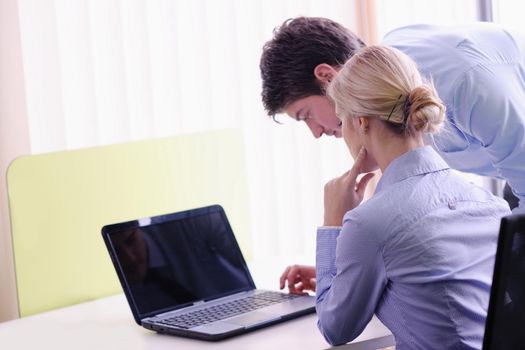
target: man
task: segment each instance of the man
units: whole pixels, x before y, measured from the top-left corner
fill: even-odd
[[[422,74],[432,80],[447,109],[447,119],[443,132],[426,142],[433,146],[451,167],[463,171],[505,179],[519,201],[519,206],[514,211],[525,212],[525,38],[511,33],[494,24],[478,23],[459,27],[443,27],[427,25],[414,25],[396,29],[386,35],[382,44],[394,47],[404,52],[416,61]],[[325,95],[324,90],[340,68],[355,52],[365,45],[354,33],[329,19],[300,17],[286,21],[280,28],[275,30],[273,38],[264,45],[260,66],[263,83],[262,98],[265,109],[271,117],[283,112],[298,121],[304,121],[316,139],[323,135],[341,137],[340,123],[335,113],[334,105]],[[281,279],[281,289],[286,279],[291,293],[315,288],[315,268],[306,266],[288,267]]]
[[[415,25],[399,28],[387,34],[382,44],[395,47],[406,53],[416,61],[422,74],[433,81],[447,108],[447,123],[445,131],[434,140],[433,145],[440,154],[453,168],[463,171],[505,179],[521,202],[519,212],[525,210],[525,38],[514,35],[493,24],[478,23],[460,27],[441,27],[426,25]],[[260,64],[263,83],[262,98],[267,113],[272,116],[279,113],[285,113],[296,120],[305,122],[316,139],[324,135],[340,137],[340,126],[332,103],[324,94],[324,89],[339,69],[357,50],[365,45],[356,35],[339,24],[328,19],[300,17],[287,21],[275,31],[273,39],[265,44]]]

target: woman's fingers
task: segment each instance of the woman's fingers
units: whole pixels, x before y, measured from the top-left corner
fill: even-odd
[[[364,161],[366,157],[366,151],[364,147],[361,147],[361,148],[356,158],[352,167],[348,173],[348,179],[351,183],[355,183],[359,174],[361,174]]]
[[[280,278],[280,289],[283,289],[285,286],[286,280],[290,270],[293,267],[289,266],[288,266],[282,274]]]
[[[301,276],[300,271],[300,267],[296,265],[292,265],[294,266],[288,266],[283,273],[280,278],[280,289],[282,289],[287,285],[289,290],[291,293],[295,292],[295,284],[299,281],[300,281]]]
[[[366,173],[368,174],[364,175],[356,186],[356,192],[360,198],[363,198],[366,187],[368,183],[375,175],[374,173]]]
[[[309,282],[310,282],[311,290],[315,292],[316,288],[316,278],[311,278]]]
[[[280,289],[284,289],[286,285],[290,293],[295,294],[304,293],[305,290],[310,290],[315,291],[316,286],[315,273],[315,267],[311,266],[293,265],[286,268],[280,277]]]

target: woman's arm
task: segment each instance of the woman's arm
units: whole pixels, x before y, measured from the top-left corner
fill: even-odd
[[[318,317],[318,326],[325,339],[332,345],[344,344],[356,338],[361,333],[373,316],[387,282],[385,269],[379,245],[372,236],[366,233],[366,224],[361,225],[354,222],[355,218],[347,214],[341,233],[336,229],[319,229],[317,235],[317,254],[316,261],[317,283],[317,301],[316,306]]]
[[[366,151],[362,148],[351,169],[340,177],[332,180],[325,185],[324,201],[325,213],[325,226],[318,229],[317,236],[316,270],[317,278],[317,298],[316,307],[319,320],[318,326],[326,340],[333,345],[343,344],[354,339],[360,334],[372,317],[375,309],[386,283],[386,274],[379,246],[372,235],[366,233],[366,222],[376,218],[359,218],[351,212],[361,203],[367,183],[374,175],[366,174],[358,183],[357,178],[366,156]],[[342,229],[336,227],[343,223]]]

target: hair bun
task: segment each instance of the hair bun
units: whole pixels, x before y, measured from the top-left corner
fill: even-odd
[[[409,92],[407,110],[409,127],[410,127],[417,131],[432,133],[438,132],[441,128],[445,118],[445,112],[446,108],[440,98],[439,98],[435,89],[432,84],[426,85],[427,84],[418,86]]]

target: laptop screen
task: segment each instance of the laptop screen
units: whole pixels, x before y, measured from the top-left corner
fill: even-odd
[[[513,215],[502,219],[494,272],[493,282],[488,313],[483,350],[495,349],[502,350],[525,349],[525,252],[525,215]]]
[[[197,301],[213,299],[238,292],[256,288],[255,287],[225,214],[220,206],[211,206],[168,215],[159,216],[103,227],[103,233],[125,292],[136,319],[139,319],[188,305]]]

